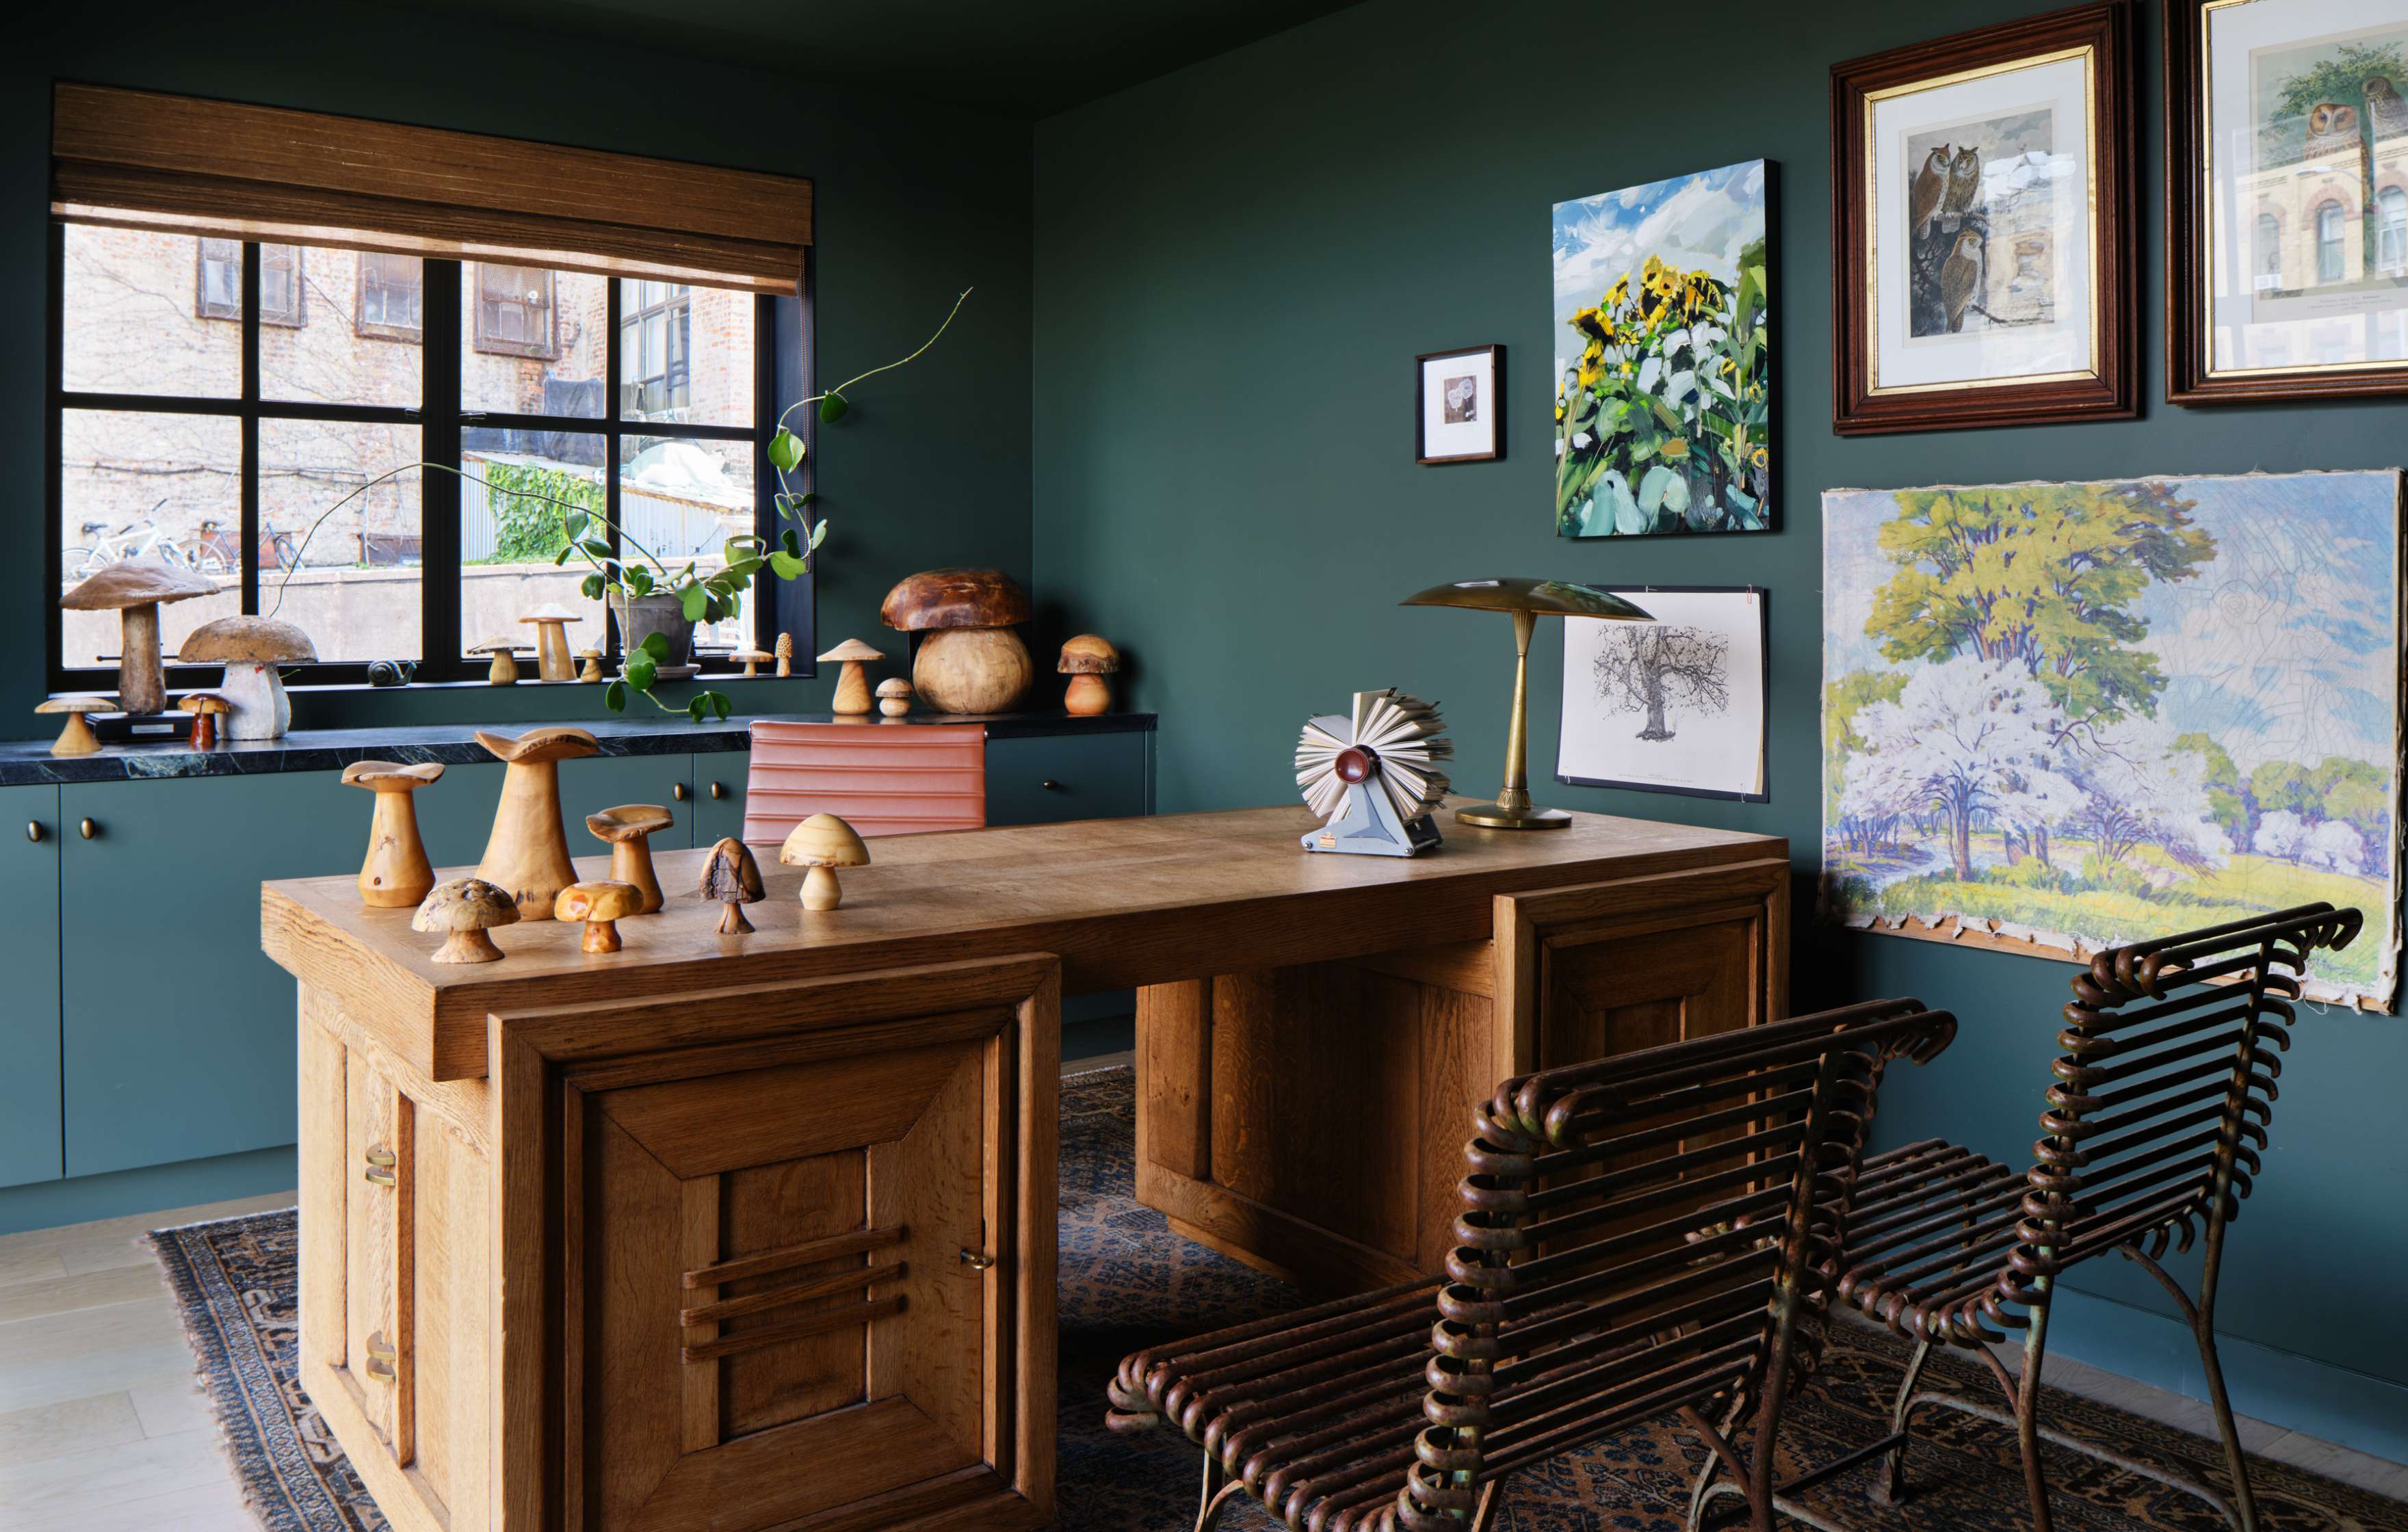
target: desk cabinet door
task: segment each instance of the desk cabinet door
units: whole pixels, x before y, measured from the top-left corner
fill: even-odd
[[[989,740],[986,747],[986,819],[989,825],[1017,825],[1140,815],[1146,812],[1145,735],[1131,733],[1010,737]]]
[[[749,756],[741,752],[702,753],[693,757],[692,846],[705,849],[722,838],[742,838],[744,824],[745,795]]]
[[[0,974],[5,974],[5,1001],[0,1001],[0,1186],[57,1179],[62,1175],[59,965],[59,788],[46,785],[0,788]]]

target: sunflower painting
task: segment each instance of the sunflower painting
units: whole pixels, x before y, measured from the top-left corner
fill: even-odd
[[[1756,161],[1555,205],[1553,251],[1557,372],[1555,514],[1558,534],[1574,537],[1770,530],[1770,355],[1766,162]]]

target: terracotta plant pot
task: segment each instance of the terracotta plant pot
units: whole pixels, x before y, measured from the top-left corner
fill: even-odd
[[[691,653],[694,624],[684,617],[681,601],[676,594],[657,592],[631,600],[613,591],[609,601],[614,618],[618,623],[624,652],[633,653],[650,634],[659,633],[668,641],[669,652],[658,661],[664,666],[682,666],[692,663]]]

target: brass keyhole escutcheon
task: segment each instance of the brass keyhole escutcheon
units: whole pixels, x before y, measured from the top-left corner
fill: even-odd
[[[974,1252],[968,1248],[963,1248],[960,1253],[962,1262],[975,1270],[985,1271],[995,1267],[997,1263],[996,1257],[991,1254]]]

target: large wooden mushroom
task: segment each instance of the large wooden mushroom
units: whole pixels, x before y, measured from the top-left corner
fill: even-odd
[[[817,657],[822,664],[839,663],[842,668],[831,706],[831,711],[840,715],[861,715],[872,712],[874,705],[864,669],[866,664],[882,664],[886,658],[883,652],[858,639],[848,638],[832,650]]]
[[[595,837],[611,846],[610,879],[635,885],[642,895],[638,913],[651,913],[663,909],[664,900],[649,848],[649,835],[673,824],[673,815],[666,807],[654,805],[621,805],[586,816],[586,826]]]
[[[839,907],[842,895],[835,869],[867,866],[871,858],[860,836],[846,821],[831,813],[817,813],[800,822],[783,842],[779,857],[782,864],[809,868],[799,895],[806,910],[832,910]]]
[[[466,964],[496,961],[504,955],[488,933],[493,928],[520,922],[520,909],[508,893],[484,881],[471,877],[440,884],[429,893],[411,921],[412,929],[423,934],[443,934],[447,939],[430,959],[437,964]]]
[[[71,695],[46,699],[35,709],[38,715],[66,714],[67,722],[50,752],[56,756],[95,752],[101,743],[86,720],[86,714],[113,710],[116,705],[110,698],[97,696]]]
[[[215,581],[180,571],[155,558],[135,558],[118,561],[99,570],[60,599],[62,609],[77,610],[118,609],[121,613],[120,704],[130,716],[165,711],[166,702],[158,608],[162,605],[219,593]]]
[[[745,935],[754,930],[743,913],[742,906],[764,899],[765,890],[758,865],[749,848],[739,838],[728,838],[717,841],[710,849],[698,881],[696,897],[724,906],[717,932],[722,935]]]
[[[1057,665],[1057,672],[1073,677],[1065,693],[1065,711],[1074,716],[1091,716],[1105,713],[1111,706],[1111,689],[1104,677],[1117,672],[1120,661],[1116,649],[1107,640],[1096,635],[1079,635],[1064,643]]]
[[[911,679],[917,694],[939,711],[968,714],[1008,711],[1022,699],[1036,677],[1031,655],[1012,625],[1030,620],[1032,607],[1025,591],[1008,575],[995,569],[944,568],[913,575],[896,585],[882,603],[882,620],[892,628],[923,634],[913,662]]]
[[[341,782],[370,790],[376,795],[368,848],[357,882],[363,904],[370,908],[409,908],[423,900],[436,884],[433,870],[423,843],[414,809],[414,793],[442,777],[446,767],[437,762],[410,765],[365,759],[345,768]]]
[[[580,946],[585,953],[603,954],[620,952],[624,946],[614,924],[620,919],[640,912],[641,892],[630,883],[609,879],[573,884],[559,893],[552,913],[563,922],[580,921],[585,923]]]
[[[221,691],[233,708],[224,720],[223,735],[229,739],[264,739],[282,737],[290,724],[291,706],[278,666],[281,664],[315,662],[317,656],[309,637],[296,625],[267,617],[237,615],[216,619],[194,629],[180,647],[179,662],[187,665],[220,664],[225,668]]]
[[[590,733],[574,727],[557,726],[535,729],[513,739],[486,730],[475,733],[478,743],[508,766],[500,800],[478,877],[510,892],[523,920],[552,920],[559,891],[577,882],[560,809],[557,765],[560,761],[596,754],[600,747]]]
[[[546,681],[569,681],[576,679],[576,668],[571,655],[566,634],[568,625],[578,620],[578,614],[553,603],[549,603],[521,619],[520,623],[536,625],[538,635],[537,648],[539,680]]]

